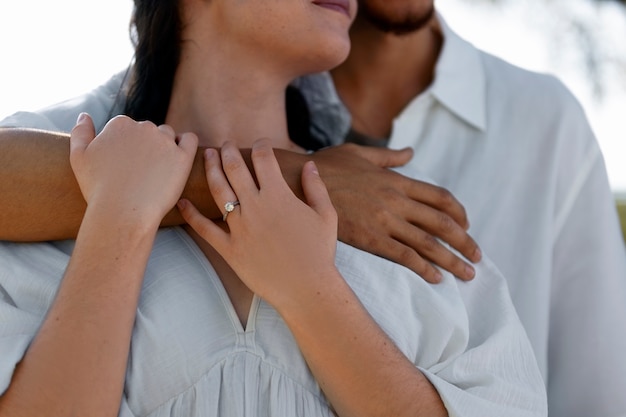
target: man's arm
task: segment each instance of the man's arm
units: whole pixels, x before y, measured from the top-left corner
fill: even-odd
[[[2,206],[0,213],[0,239],[16,241],[37,241],[75,238],[86,208],[86,204],[83,198],[69,163],[69,135],[44,131],[23,129],[0,129],[0,199]]]
[[[409,151],[402,152],[365,148],[354,145],[343,145],[308,155],[301,155],[277,150],[276,155],[284,175],[291,188],[302,198],[300,175],[304,163],[311,158],[315,161],[339,215],[339,239],[351,245],[397,262],[413,270],[432,282],[438,282],[441,273],[431,264],[435,264],[467,280],[473,277],[473,268],[438,242],[440,238],[473,262],[480,259],[479,248],[466,232],[468,224],[463,207],[449,192],[438,187],[409,179],[385,168],[405,164],[411,156]],[[36,241],[75,238],[86,206],[69,164],[69,135],[38,130],[10,128],[0,130],[0,201],[4,202],[0,215],[0,239],[18,241]],[[221,217],[223,211],[212,200],[204,175],[203,160],[199,151],[183,195],[211,219]],[[168,226],[182,224],[182,219],[176,209],[167,215],[162,224]],[[249,157],[249,151],[243,155]]]

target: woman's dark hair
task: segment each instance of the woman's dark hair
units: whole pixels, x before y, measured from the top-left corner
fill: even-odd
[[[289,137],[294,142],[303,148],[309,150],[319,150],[324,144],[315,138],[311,133],[310,126],[311,125],[309,109],[305,99],[301,92],[295,87],[289,86],[286,91],[286,111]]]
[[[131,39],[135,48],[135,61],[133,65],[125,109],[125,114],[136,120],[149,120],[158,125],[164,123],[171,97],[175,72],[180,58],[181,30],[181,23],[178,0],[135,0],[131,28]]]
[[[135,60],[131,70],[129,87],[124,113],[135,120],[149,120],[158,125],[164,123],[168,109],[176,70],[180,59],[182,26],[178,0],[135,0],[131,29],[131,39],[135,48]],[[316,149],[321,146],[312,137],[309,130],[310,122],[308,108],[304,99],[298,90],[290,86],[286,92],[286,107],[289,133],[292,140],[306,149]]]

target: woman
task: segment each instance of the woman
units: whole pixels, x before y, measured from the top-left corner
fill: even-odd
[[[257,415],[541,415],[546,409],[539,373],[500,276],[487,264],[480,266],[485,278],[471,288],[462,287],[448,274],[440,286],[431,287],[399,266],[336,242],[336,216],[313,163],[305,166],[301,178],[308,205],[295,198],[282,178],[270,147],[305,151],[289,140],[284,104],[285,88],[294,77],[336,66],[349,52],[348,29],[356,9],[355,1],[214,0],[136,1],[137,56],[135,82],[126,112],[135,119],[148,118],[160,126],[123,117],[113,119],[96,139],[89,116],[81,115],[71,139],[71,164],[88,206],[75,246],[70,242],[35,245],[3,244],[0,306],[2,345],[0,415],[139,415],[164,416]],[[204,218],[184,199],[178,205],[191,227],[167,229],[157,234],[158,223],[180,196],[197,145],[222,148],[205,153],[207,178],[214,199],[224,203],[224,221],[215,224]],[[253,179],[236,147],[252,147]]]

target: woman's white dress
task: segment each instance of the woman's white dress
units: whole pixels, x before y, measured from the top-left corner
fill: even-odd
[[[136,318],[120,416],[180,417],[245,416],[332,416],[333,411],[309,370],[288,328],[273,308],[255,295],[246,330],[240,323],[219,278],[193,240],[180,228],[168,228],[158,232],[146,273]],[[451,416],[546,416],[546,402],[544,388],[530,345],[515,313],[503,278],[487,260],[479,264],[477,277],[472,283],[464,283],[447,274],[440,285],[430,285],[404,267],[339,243],[336,262],[342,274],[373,317],[411,361],[423,371],[440,393]],[[15,366],[23,356],[54,297],[73,247],[73,241],[35,244],[0,243],[0,394],[8,387]]]

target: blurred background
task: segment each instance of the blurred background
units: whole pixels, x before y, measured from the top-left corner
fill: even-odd
[[[474,44],[519,66],[533,70],[558,75],[582,102],[603,150],[612,186],[617,196],[626,198],[626,0],[437,0],[437,8],[452,28]],[[0,70],[0,119],[18,110],[33,110],[83,93],[105,81],[113,74],[125,68],[131,62],[132,52],[128,36],[128,22],[132,7],[132,0],[93,1],[75,0],[21,0],[0,2],[0,51],[2,55]]]

